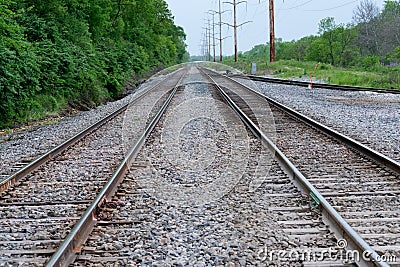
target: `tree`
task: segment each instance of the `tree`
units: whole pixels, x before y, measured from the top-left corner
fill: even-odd
[[[353,21],[357,24],[367,24],[370,22],[379,15],[380,11],[379,7],[371,0],[362,0],[360,3],[353,12]]]
[[[361,52],[365,51],[369,54],[376,53],[379,49],[377,34],[377,18],[380,12],[379,7],[371,0],[362,0],[353,12],[353,20],[355,24],[358,24],[359,31],[358,38],[358,42]]]
[[[313,36],[306,36],[308,37],[304,37],[297,41],[295,44],[294,50],[296,51],[296,59],[300,61],[303,60],[305,60],[307,56],[307,50],[310,46],[314,40],[315,40],[319,37]]]
[[[390,1],[386,0],[384,8],[380,16],[380,19],[378,27],[378,39],[380,42],[380,51],[379,51],[381,55],[386,55],[391,54],[396,47],[400,45],[400,1]]]
[[[330,62],[333,66],[335,63],[334,49],[335,37],[334,31],[337,29],[337,25],[336,25],[333,17],[327,17],[329,18],[322,19],[319,24],[319,33],[324,40],[325,40],[328,46],[328,54],[330,61]]]
[[[76,108],[88,108],[101,103],[107,99],[120,97],[125,82],[135,74],[139,75],[145,71],[181,62],[188,58],[185,42],[186,37],[182,28],[175,25],[166,1],[162,0],[25,0],[18,1],[0,0],[0,127],[42,116],[48,111],[54,111],[54,107],[64,107],[68,104]]]
[[[338,25],[334,32],[334,35],[336,35],[337,51],[339,59],[338,58],[338,63],[342,66],[346,65],[352,60],[351,56],[354,49],[350,49],[350,48],[354,42],[356,35],[356,34],[355,30],[351,24],[345,25],[342,24]]]
[[[313,41],[312,42],[307,48],[306,60],[309,61],[323,62],[326,63],[330,61],[329,58],[329,46],[326,40],[321,38],[318,38]]]

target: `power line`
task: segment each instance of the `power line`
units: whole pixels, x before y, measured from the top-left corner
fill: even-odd
[[[219,25],[219,56],[221,62],[223,58],[222,44],[222,41],[228,37],[223,38],[222,35],[222,25],[228,23],[222,22],[222,14],[226,12],[228,12],[228,10],[221,11],[221,0],[214,0],[213,3],[217,1],[218,1],[218,11],[212,10],[208,10],[207,14],[212,15],[212,27],[213,45],[214,63],[216,60],[216,50],[215,37],[216,35],[215,30],[215,26]],[[219,15],[219,23],[215,23],[215,15]],[[211,29],[210,24],[209,26],[209,32]]]
[[[325,9],[313,10],[303,10],[308,12],[311,11],[309,12],[314,12],[327,11],[339,8],[344,6],[349,5],[356,2],[359,2],[359,0],[355,0],[355,1],[348,2],[344,4],[334,7]]]
[[[309,0],[305,2],[296,6],[291,7],[283,9],[278,9],[281,11],[283,11],[295,9],[303,6],[308,4],[309,3],[313,1],[314,0]]]

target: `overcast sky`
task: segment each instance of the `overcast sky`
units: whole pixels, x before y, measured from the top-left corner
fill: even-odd
[[[334,16],[336,23],[348,23],[352,22],[353,11],[359,4],[361,0],[275,0],[275,34],[277,38],[281,38],[285,41],[297,40],[305,36],[312,35],[316,35],[318,31],[318,24],[321,19]],[[211,16],[206,14],[209,10],[218,10],[218,0],[166,0],[175,19],[176,24],[184,28],[187,38],[188,51],[192,55],[200,55],[200,45],[207,18],[211,18]],[[244,25],[238,29],[238,50],[243,52],[249,50],[257,44],[265,44],[269,39],[269,35],[268,0],[248,0],[247,3],[239,4],[237,14],[238,20],[238,24],[248,21],[253,21]],[[223,41],[223,55],[233,55],[233,30],[227,26],[223,26],[222,35],[225,37],[232,36]],[[233,25],[233,12],[227,12],[223,14],[223,21]],[[233,1],[231,0],[221,0],[222,10],[232,10],[232,5],[223,2]],[[376,4],[382,9],[384,4],[384,0],[375,0]],[[218,24],[215,29],[216,37],[220,38],[218,32],[219,27]],[[217,49],[217,55],[219,50],[219,41],[216,39]],[[219,22],[218,16],[215,16],[215,23]]]

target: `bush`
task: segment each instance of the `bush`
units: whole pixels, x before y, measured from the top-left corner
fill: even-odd
[[[400,61],[400,46],[399,46],[397,47],[396,47],[393,53],[393,57],[399,61]]]
[[[378,57],[374,56],[367,56],[369,57],[365,57],[362,61],[362,67],[367,70],[373,70],[379,67],[380,63]]]

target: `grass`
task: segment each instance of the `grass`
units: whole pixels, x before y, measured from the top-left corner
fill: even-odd
[[[379,88],[387,88],[400,89],[400,67],[395,67],[375,66],[371,68],[373,70],[353,69],[347,69],[335,67],[331,65],[322,63],[317,66],[317,62],[301,62],[293,60],[281,60],[273,63],[257,62],[257,75],[271,75],[277,78],[294,79],[304,79],[308,80],[310,76],[310,72],[312,72],[313,80],[318,80],[332,84],[366,87]],[[251,69],[251,62],[242,61],[238,62],[223,62],[245,73],[250,73]]]

